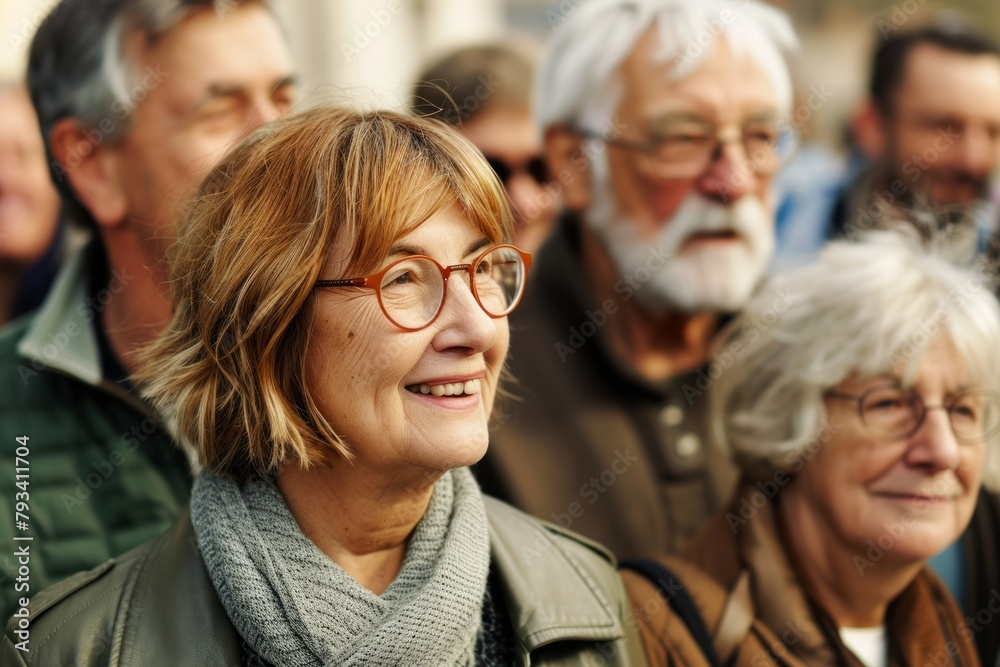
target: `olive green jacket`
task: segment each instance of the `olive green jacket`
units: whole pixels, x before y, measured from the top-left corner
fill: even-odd
[[[0,499],[0,541],[9,546],[0,553],[0,618],[5,619],[19,608],[18,602],[75,573],[92,568],[163,533],[177,520],[188,502],[192,480],[186,458],[148,405],[104,376],[94,325],[104,307],[130,284],[132,275],[107,270],[99,243],[93,241],[67,261],[41,309],[0,331]],[[29,546],[29,557],[15,556],[19,547]],[[33,537],[31,541],[12,541],[20,537]]]
[[[189,516],[185,514],[169,532],[117,559],[47,589],[31,600],[29,634],[18,636],[18,617],[10,618],[0,649],[0,665],[140,666],[165,665],[236,667],[241,666],[240,638],[220,604],[197,548]],[[646,665],[642,647],[612,555],[601,547],[553,525],[544,524],[496,500],[485,499],[490,523],[492,558],[524,665],[551,666],[605,665],[615,667]],[[27,637],[27,653],[16,648]]]

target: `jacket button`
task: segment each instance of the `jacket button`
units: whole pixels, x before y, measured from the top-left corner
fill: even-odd
[[[671,404],[661,409],[659,416],[661,423],[668,428],[675,428],[681,425],[684,419],[684,412],[682,408],[675,404]]]
[[[676,450],[678,455],[684,459],[690,458],[698,454],[702,447],[701,442],[698,436],[692,433],[684,433],[677,438],[676,445]]]

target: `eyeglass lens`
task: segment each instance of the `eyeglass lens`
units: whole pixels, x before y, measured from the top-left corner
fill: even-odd
[[[486,159],[505,187],[507,187],[513,174],[520,170],[524,171],[535,180],[537,184],[544,185],[550,181],[549,171],[546,163],[543,157],[539,156],[532,157],[528,160],[520,167],[515,167],[506,161],[500,158],[487,155]]]
[[[383,308],[392,321],[405,328],[417,329],[425,326],[433,320],[441,308],[445,293],[445,280],[439,266],[430,259],[417,257],[403,260],[394,264],[384,277],[379,287],[379,296]],[[477,264],[468,270],[470,287],[483,310],[492,317],[500,317],[508,313],[516,303],[524,286],[525,269],[522,259],[515,249],[508,247],[497,247],[480,258]]]
[[[913,434],[920,426],[927,410],[919,395],[896,388],[872,388],[862,396],[861,407],[863,420],[872,428],[885,435],[903,437]],[[956,438],[964,442],[979,442],[995,434],[1000,426],[1000,397],[988,390],[970,390],[957,395],[947,403],[947,411]]]

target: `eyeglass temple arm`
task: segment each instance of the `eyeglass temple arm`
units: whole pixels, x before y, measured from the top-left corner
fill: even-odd
[[[854,395],[836,391],[834,390],[829,390],[823,393],[830,397],[848,400],[858,400],[860,397],[860,395]]]
[[[622,148],[648,153],[655,151],[656,147],[650,143],[644,142],[638,142],[620,138],[606,138],[603,133],[593,130],[581,128],[574,128],[574,132],[583,137],[601,141],[604,143]]]
[[[363,278],[343,279],[333,279],[316,281],[315,285],[319,287],[352,286],[367,286],[368,282],[368,277],[361,277]]]

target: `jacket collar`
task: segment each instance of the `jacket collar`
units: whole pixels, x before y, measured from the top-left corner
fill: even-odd
[[[99,317],[101,306],[96,305],[91,295],[93,273],[100,260],[103,249],[98,238],[92,236],[81,249],[70,257],[59,273],[45,301],[33,317],[17,347],[18,355],[31,362],[32,371],[50,370],[58,372],[105,391],[128,404],[143,415],[154,415],[152,408],[136,395],[129,393],[117,383],[104,377],[101,361],[100,346],[94,326],[100,326]]]
[[[153,543],[149,557],[131,580],[134,594],[122,598],[126,601],[119,613],[120,623],[115,635],[121,636],[120,665],[143,664],[200,664],[241,665],[241,640],[221,604],[200,554],[188,509],[183,514],[171,529]],[[170,619],[169,623],[150,623],[147,616],[154,612],[159,618]]]
[[[755,515],[740,525],[736,547],[740,560],[749,572],[755,596],[756,616],[805,664],[861,664],[841,642],[834,622],[812,598],[802,565],[796,562],[788,550],[778,519],[779,495],[759,509]],[[926,663],[927,656],[943,655],[946,648],[952,665],[964,665],[975,650],[968,632],[962,633],[963,626],[956,607],[940,581],[925,566],[907,588],[889,604],[885,621],[894,653],[889,654],[891,664],[917,665]],[[739,516],[741,499],[751,499],[758,488],[744,483],[738,490],[728,511]],[[715,545],[725,544],[725,537],[720,536]],[[768,593],[781,590],[781,596]]]
[[[618,614],[579,558],[575,557],[543,524],[488,496],[485,500],[490,523],[491,555],[498,573],[501,590],[513,628],[522,649],[523,664],[528,664],[528,653],[557,641],[615,641],[625,636]],[[123,624],[121,664],[154,664],[157,657],[170,656],[173,664],[239,664],[241,640],[222,607],[198,550],[189,514],[186,510],[173,528],[155,542],[148,559],[131,582],[135,592],[120,614]],[[172,619],[175,627],[166,631],[162,624],[142,622],[149,610],[155,610],[159,617]],[[143,655],[124,655],[129,651],[140,651]]]
[[[589,641],[613,641],[624,637],[624,629],[610,602],[581,562],[553,536],[551,528],[494,499],[485,497],[490,523],[492,558],[499,575],[500,584],[515,633],[525,651],[530,652],[549,643],[566,640]],[[610,566],[614,558],[607,554]],[[590,545],[579,548],[591,549]]]
[[[18,345],[18,354],[32,362],[35,368],[51,368],[94,386],[101,384],[102,378],[98,344],[91,324],[97,313],[86,302],[89,285],[89,270],[93,263],[94,254],[99,251],[98,240],[94,238],[70,258],[58,275],[48,296],[36,314]]]

